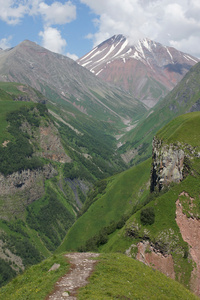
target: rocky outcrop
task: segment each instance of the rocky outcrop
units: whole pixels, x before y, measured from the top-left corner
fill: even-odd
[[[37,183],[38,180],[45,181],[43,180],[51,178],[56,175],[57,175],[57,171],[53,168],[51,164],[47,164],[49,165],[45,165],[43,169],[29,170],[30,169],[17,172],[15,172],[5,177],[4,175],[0,174],[0,195],[6,195],[16,193],[17,191],[26,189]]]
[[[18,172],[12,173],[6,177],[0,173],[0,194],[1,210],[0,217],[3,219],[11,219],[15,216],[21,217],[27,205],[38,199],[42,197],[45,191],[45,187],[44,184],[45,180],[53,177],[57,175],[57,171],[53,168],[54,167],[50,164],[43,166],[43,169],[29,170],[25,170]]]
[[[158,138],[154,137],[153,142],[152,158],[151,181],[151,191],[154,191],[156,189],[161,190],[164,186],[168,186],[170,183],[174,182],[178,183],[183,180],[183,178],[187,175],[190,170],[189,161],[195,157],[200,159],[200,152],[198,152],[198,148],[193,147],[188,144],[183,144],[178,142],[175,144],[165,144]]]
[[[46,126],[40,126],[39,131],[40,129],[40,136],[39,140],[40,146],[42,149],[42,157],[55,161],[63,163],[67,162],[71,162],[71,158],[66,154],[61,142],[61,141],[57,128],[52,124],[54,123],[49,123],[49,125],[45,127]]]
[[[185,152],[181,148],[180,146],[176,146],[172,144],[168,145],[167,144],[163,145],[161,140],[154,137],[153,142],[153,151],[152,158],[153,158],[151,174],[151,191],[155,191],[156,187],[161,190],[163,186],[169,185],[172,182],[180,182],[183,178],[183,172]]]
[[[28,120],[24,120],[20,126],[19,128],[21,131],[29,136],[29,142],[33,147],[34,151],[34,155],[38,156],[54,161],[62,163],[70,162],[72,161],[70,157],[65,153],[65,150],[62,144],[60,135],[58,130],[54,124],[50,119],[50,118],[43,119],[39,114],[38,116],[38,110],[35,108],[33,112],[37,115],[41,125],[37,126],[39,127],[31,125],[29,121]]]

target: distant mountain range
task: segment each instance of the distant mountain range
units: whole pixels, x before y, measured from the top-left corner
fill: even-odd
[[[175,49],[176,48],[164,46],[147,38],[139,41],[134,45],[124,35],[115,35],[96,47],[77,61],[82,66],[86,68],[106,82],[114,83],[117,86],[122,88],[141,101],[149,107],[152,107],[171,90],[172,90],[194,64],[196,64],[199,60],[192,56]]]
[[[27,84],[43,93],[50,100],[55,103],[62,101],[67,106],[68,112],[75,113],[81,112],[86,117],[92,116],[98,119],[104,120],[123,121],[131,118],[139,112],[144,112],[145,108],[140,102],[121,90],[113,86],[106,84],[98,78],[69,58],[65,56],[54,53],[46,49],[41,47],[35,43],[26,40],[12,49],[6,50],[0,52],[0,81],[8,81],[19,82]]]

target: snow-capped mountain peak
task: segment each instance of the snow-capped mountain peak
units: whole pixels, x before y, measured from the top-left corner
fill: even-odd
[[[140,40],[134,44],[127,38],[123,34],[118,34],[103,42],[77,61],[79,64],[88,69],[97,76],[101,77],[105,81],[114,83],[128,91],[151,107],[162,97],[178,83],[190,68],[192,66],[199,61],[198,59],[185,53],[179,51],[174,48],[166,46],[146,38]],[[156,91],[152,92],[150,90],[153,81],[156,82]],[[146,93],[140,92],[146,89]],[[148,84],[148,88],[144,86]]]

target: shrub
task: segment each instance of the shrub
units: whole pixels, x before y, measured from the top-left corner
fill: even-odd
[[[155,220],[155,216],[154,209],[153,207],[149,207],[145,208],[141,210],[140,219],[142,224],[145,225],[149,225],[153,224]]]

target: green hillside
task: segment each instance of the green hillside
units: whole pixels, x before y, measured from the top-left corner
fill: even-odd
[[[176,281],[177,280],[183,284],[188,288],[191,288],[191,275],[196,263],[192,262],[190,251],[191,245],[185,242],[176,221],[176,203],[179,198],[184,214],[189,218],[193,217],[193,220],[199,220],[200,212],[199,202],[200,200],[199,194],[200,188],[200,160],[198,154],[200,147],[199,143],[200,139],[200,112],[191,113],[179,116],[164,127],[157,133],[156,137],[162,141],[162,145],[171,144],[184,150],[187,157],[186,163],[189,170],[188,175],[183,181],[178,184],[173,183],[159,192],[150,193],[149,203],[134,214],[130,218],[122,229],[116,231],[109,236],[107,243],[98,249],[102,252],[120,252],[124,253],[128,250],[130,255],[135,258],[138,251],[137,246],[139,242],[147,242],[148,246],[145,253],[150,253],[153,251],[157,251],[162,254],[171,256],[173,260]],[[141,217],[146,209],[149,213],[146,222]],[[153,221],[149,222],[151,213],[153,217]]]
[[[159,300],[168,299],[197,299],[199,298],[192,294],[181,285],[157,271],[144,265],[144,264],[118,253],[116,254],[102,255],[94,273],[92,275],[89,280],[89,284],[80,291],[77,298],[81,300],[92,299],[98,300],[117,299],[150,299],[154,300],[161,299]]]
[[[42,196],[28,205],[17,215],[0,210],[3,218],[0,224],[4,249],[9,249],[15,256],[20,256],[25,267],[35,264],[47,257],[56,249],[55,253],[60,253],[68,251],[87,251],[94,250],[103,253],[94,273],[91,277],[89,285],[80,290],[79,299],[121,299],[197,299],[183,285],[188,289],[192,288],[190,280],[195,266],[190,253],[190,247],[184,240],[176,220],[176,200],[180,200],[184,213],[188,218],[199,219],[200,213],[199,200],[200,180],[199,165],[199,128],[200,113],[196,112],[178,116],[158,132],[156,136],[165,144],[173,144],[187,152],[191,152],[189,157],[190,165],[187,177],[178,184],[173,183],[159,192],[150,193],[151,158],[142,163],[123,172],[96,182],[89,192],[82,208],[79,212],[74,203],[72,193],[65,180],[71,169],[66,168],[67,164],[54,162],[53,165],[58,173],[44,182],[44,192]],[[29,269],[0,290],[5,299],[23,299],[24,295],[31,299],[42,299],[47,295],[56,280],[65,271],[61,256],[53,257]],[[171,256],[176,281],[172,280],[155,270],[154,265],[150,268],[141,263],[134,260],[138,252],[137,244],[146,242],[147,247],[144,254],[150,254],[154,251],[166,257]],[[48,114],[40,115],[37,104],[30,104],[25,111],[20,107],[20,116],[25,118],[26,122],[50,122]],[[0,278],[4,284],[14,277],[13,268],[17,271],[16,262],[0,259],[0,266],[3,271]],[[61,270],[53,275],[44,276],[50,264],[58,258],[62,266]],[[12,122],[6,114],[4,118],[6,131],[12,126]],[[19,204],[17,196],[9,201]],[[50,161],[40,158],[45,166]],[[5,201],[1,198],[0,204],[2,208]],[[16,136],[13,136],[10,142],[15,142]],[[73,225],[77,212],[79,217]],[[123,255],[128,250],[130,257]],[[34,133],[29,139],[33,141]],[[34,108],[35,113],[29,116]],[[41,150],[34,144],[35,149]],[[42,279],[37,273],[41,273]]]
[[[124,252],[131,247],[132,257],[135,257],[137,253],[137,249],[132,245],[137,245],[140,241],[147,240],[154,245],[156,245],[157,250],[162,253],[171,254],[175,265],[176,280],[177,279],[187,287],[189,287],[190,276],[193,269],[193,266],[188,256],[189,249],[187,243],[184,242],[181,235],[175,219],[176,206],[176,202],[180,194],[184,191],[195,199],[195,206],[194,210],[198,216],[200,212],[198,207],[199,199],[199,192],[200,186],[199,181],[200,177],[195,177],[190,176],[180,184],[173,187],[163,195],[157,197],[145,207],[153,207],[155,215],[155,222],[151,225],[143,225],[140,218],[142,209],[136,213],[127,221],[125,226],[118,232],[111,236],[107,244],[101,248],[102,252]]]
[[[6,283],[14,276],[25,268],[40,261],[51,254],[61,242],[70,226],[72,225],[75,219],[77,210],[77,206],[71,189],[65,184],[63,174],[63,164],[51,160],[44,156],[44,151],[42,144],[40,132],[42,130],[52,129],[52,138],[56,138],[58,142],[59,138],[50,116],[45,105],[43,96],[38,92],[29,87],[20,84],[12,83],[0,83],[0,173],[1,178],[0,201],[0,239],[1,243],[0,264],[1,273],[0,280],[0,286]],[[64,156],[64,149],[59,149],[58,143],[57,148],[53,155],[59,155],[61,150]]]
[[[62,276],[68,271],[69,267],[66,258],[62,255],[56,256],[54,255],[45,260],[39,264],[38,264],[27,269],[23,274],[19,275],[13,280],[8,284],[0,289],[0,299],[11,300],[22,300],[26,299],[33,300],[40,300],[45,298],[53,289],[54,285],[58,279]],[[60,267],[54,271],[48,272],[54,264],[60,264]]]
[[[171,143],[175,143],[179,142],[183,144],[188,144],[199,149],[200,147],[200,112],[192,112],[194,113],[190,113],[182,115],[178,117],[172,121],[159,131],[156,135],[158,138],[162,139],[162,141],[168,144]]]
[[[81,124],[82,113],[77,120],[69,124],[68,116],[62,106],[55,106],[54,110],[47,111],[46,102],[51,109],[52,104],[40,93],[28,86],[17,83],[1,83],[0,85],[0,173],[1,179],[0,202],[0,239],[1,243],[0,268],[4,270],[4,274],[0,279],[0,285],[4,284],[23,269],[42,260],[50,255],[61,243],[67,232],[76,219],[78,213],[85,200],[88,189],[98,180],[106,177],[125,169],[125,165],[119,154],[114,152],[116,140],[106,133],[113,129],[110,123],[104,124],[89,117]],[[108,217],[107,224],[115,218],[115,214]],[[117,213],[116,206],[116,215],[119,220],[122,215]]]
[[[131,214],[136,207],[144,202],[149,190],[150,160],[143,163],[124,172],[107,179],[106,182],[106,188],[103,192],[99,193],[99,189],[94,190],[88,200],[92,203],[87,210],[76,222],[69,231],[62,244],[56,252],[60,252],[72,250],[76,250],[80,247],[84,245],[87,240],[91,238],[97,234],[105,227],[111,224],[111,228],[114,221],[115,225]]]
[[[78,292],[78,299],[96,299],[94,300],[103,299],[159,299],[188,299],[199,299],[187,290],[181,285],[157,271],[148,267],[141,263],[123,255],[118,253],[118,254],[101,255],[94,272],[89,280],[89,284]],[[45,299],[45,296],[52,290],[56,280],[67,272],[68,267],[63,255],[58,256],[54,256],[44,261],[40,265],[33,266],[26,271],[0,290],[0,299],[11,300],[22,300],[26,299],[33,300],[38,300]],[[55,271],[47,272],[54,263],[60,263],[60,268]]]

